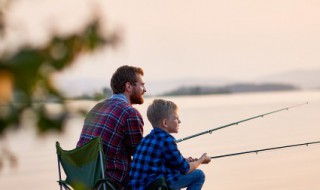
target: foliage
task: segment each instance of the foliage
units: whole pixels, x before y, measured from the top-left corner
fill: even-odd
[[[61,71],[72,64],[79,55],[92,52],[97,49],[103,47],[117,44],[119,38],[115,32],[108,36],[101,35],[101,24],[99,18],[94,18],[83,30],[67,36],[62,36],[54,35],[48,43],[41,47],[24,46],[14,53],[10,54],[6,52],[0,55],[0,135],[4,133],[7,128],[19,127],[21,123],[23,115],[30,112],[34,114],[37,122],[37,131],[41,133],[51,130],[56,130],[61,131],[70,111],[67,106],[63,95],[52,83],[52,75]],[[49,113],[46,103],[58,103],[61,108],[59,113]],[[0,33],[6,28],[1,16],[0,21]]]

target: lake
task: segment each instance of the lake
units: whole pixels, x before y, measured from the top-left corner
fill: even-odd
[[[199,157],[205,152],[212,156],[231,153],[320,140],[320,91],[301,91],[295,92],[251,93],[220,95],[173,97],[161,97],[176,102],[179,107],[181,123],[179,133],[174,135],[178,139],[221,126],[255,116],[299,104],[309,102],[309,104],[273,114],[236,125],[178,143],[181,152],[186,156]],[[205,190],[257,190],[295,190],[320,189],[320,144],[293,148],[244,155],[211,160],[211,164],[199,166],[206,174]],[[59,141],[64,149],[71,149],[75,147],[81,130],[84,118],[80,117],[73,117],[68,121],[64,134],[51,134],[40,137],[32,130],[33,120],[26,121],[23,129],[8,134],[5,140],[1,141],[1,146],[7,146],[18,157],[18,167],[9,169],[8,163],[4,163],[4,167],[0,173],[0,189],[49,190],[59,189],[57,182],[58,176],[57,163],[55,149],[55,142]],[[145,135],[151,131],[151,126],[146,117],[146,108],[155,97],[145,98],[145,104],[136,107],[143,115],[145,122]],[[96,103],[92,101],[77,101],[70,103],[70,106],[89,109]]]

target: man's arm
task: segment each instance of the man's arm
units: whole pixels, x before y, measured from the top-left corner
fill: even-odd
[[[143,136],[143,129],[144,123],[142,118],[140,114],[138,113],[134,113],[136,114],[132,114],[127,118],[126,123],[127,125],[125,137],[125,141],[126,145],[130,147],[130,154],[133,155],[137,146],[141,140]]]

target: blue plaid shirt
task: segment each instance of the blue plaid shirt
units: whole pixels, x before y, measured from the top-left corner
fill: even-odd
[[[178,180],[178,176],[182,174],[186,174],[189,170],[189,164],[185,158],[181,154],[175,142],[175,138],[169,134],[169,133],[158,128],[154,128],[151,133],[142,139],[137,148],[131,163],[130,178],[130,185],[133,190],[142,190],[146,188],[149,184],[160,177],[164,177],[169,185],[173,183]]]

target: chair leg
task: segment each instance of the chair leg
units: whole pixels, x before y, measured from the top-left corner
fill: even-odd
[[[117,190],[111,183],[107,182],[106,182],[111,189],[113,190]]]
[[[71,190],[67,185],[63,184],[64,189],[67,190]]]
[[[103,159],[101,149],[99,152],[101,166],[102,178],[103,179],[105,179],[105,169],[103,163]],[[106,190],[106,185],[104,182],[103,185],[104,190]]]
[[[101,188],[102,185],[104,189],[109,190],[117,190],[110,182],[106,181],[102,183],[98,186],[97,190],[100,190]]]
[[[57,155],[58,165],[59,179],[60,182],[61,180],[61,173],[60,162],[59,155]],[[62,190],[62,185],[63,184],[59,183],[60,187],[60,190]]]

